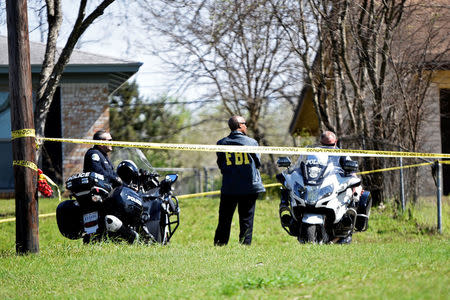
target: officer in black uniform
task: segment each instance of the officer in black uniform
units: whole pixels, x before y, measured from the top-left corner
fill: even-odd
[[[260,155],[252,153],[243,153],[219,152],[217,155],[217,163],[223,176],[221,191],[218,226],[215,233],[214,244],[219,246],[227,244],[229,240],[232,218],[237,205],[238,207],[240,231],[239,238],[240,243],[250,246],[252,239],[253,223],[256,201],[258,194],[265,191],[258,168],[260,167]],[[247,129],[245,119],[240,116],[234,116],[229,119],[228,124],[231,131],[230,135],[218,141],[217,145],[255,146],[259,144],[253,139],[247,136]]]
[[[122,182],[120,178],[114,170],[114,167],[108,157],[107,153],[112,151],[112,146],[106,145],[105,146],[99,145],[95,145],[91,148],[85,153],[84,161],[83,172],[95,172],[103,175],[108,182],[114,187],[120,186]],[[103,130],[99,130],[94,134],[93,139],[98,140],[111,141],[112,139],[111,134]]]

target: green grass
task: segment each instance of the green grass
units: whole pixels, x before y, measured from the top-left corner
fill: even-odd
[[[278,201],[262,200],[257,202],[253,244],[249,247],[238,245],[238,218],[234,219],[229,246],[213,247],[213,238],[217,220],[218,198],[203,198],[181,200],[181,225],[168,246],[131,245],[106,243],[86,246],[80,240],[72,241],[64,238],[59,234],[54,217],[40,218],[40,252],[36,255],[16,256],[15,251],[15,222],[0,224],[0,299],[31,299],[54,298],[97,299],[112,298],[116,299],[157,298],[252,298],[275,299],[283,298],[344,299],[450,299],[450,261],[449,224],[450,220],[449,199],[445,198],[443,216],[444,232],[441,236],[435,232],[435,212],[432,201],[428,201],[425,208],[413,209],[403,215],[398,215],[390,207],[372,210],[370,227],[367,232],[355,234],[352,245],[302,245],[284,232],[279,224],[277,209]],[[0,201],[0,210],[2,218],[14,215],[14,201]],[[58,201],[44,198],[40,203],[40,213],[54,212]]]

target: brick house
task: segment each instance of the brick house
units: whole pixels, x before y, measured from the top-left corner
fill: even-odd
[[[122,84],[138,71],[142,63],[130,61],[74,50],[69,63],[65,69],[60,83],[55,94],[46,123],[45,136],[54,137],[91,139],[95,131],[102,129],[109,130],[109,110],[108,99]],[[0,192],[11,192],[14,188],[14,183],[12,163],[11,132],[8,78],[8,49],[6,36],[0,36],[0,160],[0,167],[3,171],[0,175]],[[82,169],[84,153],[91,146],[75,144],[45,142],[43,150],[43,158],[40,166],[46,174],[60,183],[72,174],[78,172]],[[30,42],[30,54],[33,88],[34,92],[39,81],[39,74],[45,51],[45,44]]]

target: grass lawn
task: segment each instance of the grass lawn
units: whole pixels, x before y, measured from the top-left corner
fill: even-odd
[[[41,218],[39,227],[40,251],[37,255],[16,256],[15,251],[15,222],[0,223],[0,299],[47,298],[99,299],[110,298],[116,299],[157,298],[228,298],[299,299],[303,298],[324,299],[450,299],[450,219],[449,198],[444,198],[443,223],[445,232],[441,235],[435,233],[436,213],[431,200],[423,209],[411,211],[404,215],[396,215],[390,207],[373,209],[368,232],[355,234],[352,245],[300,245],[294,238],[287,235],[280,226],[277,211],[279,201],[261,200],[257,202],[253,243],[250,247],[238,245],[238,222],[235,214],[229,246],[213,247],[213,237],[217,222],[218,198],[203,198],[180,200],[181,214],[181,225],[168,246],[154,246],[104,243],[95,245],[83,245],[81,240],[72,241],[62,237],[57,228],[55,217]],[[14,200],[0,201],[0,219],[14,216]],[[58,200],[50,199],[40,199],[40,213],[54,212]]]

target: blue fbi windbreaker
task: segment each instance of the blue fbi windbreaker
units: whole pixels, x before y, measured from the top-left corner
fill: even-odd
[[[221,193],[226,194],[235,195],[239,194],[241,195],[265,192],[258,168],[260,167],[260,154],[250,153],[245,153],[217,152],[217,163],[223,175]],[[233,145],[240,146],[244,145],[249,146],[258,146],[258,143],[253,139],[245,135],[239,131],[232,131],[230,135],[222,139],[217,142],[218,145]]]

